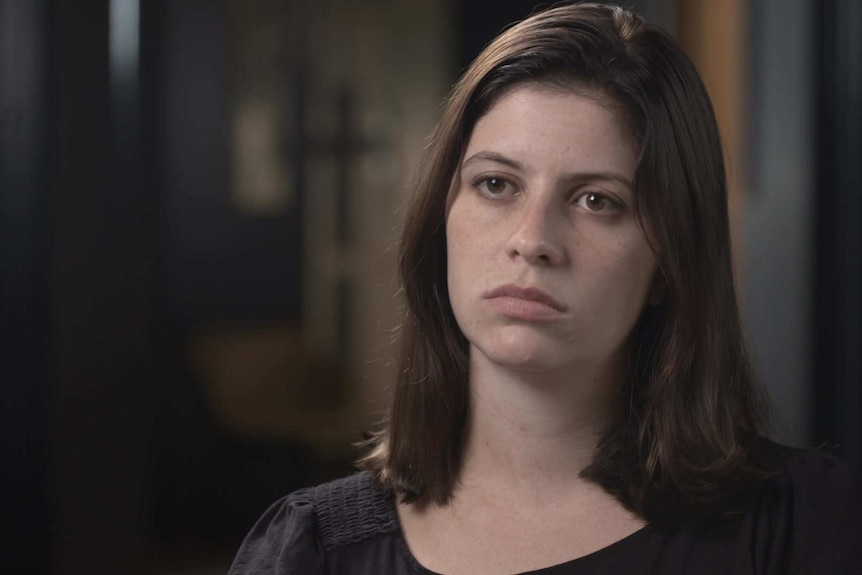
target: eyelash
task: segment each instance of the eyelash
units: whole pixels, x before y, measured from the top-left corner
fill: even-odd
[[[602,206],[608,206],[609,209],[590,210],[587,206],[582,206],[590,212],[597,213],[609,211],[614,212],[621,210],[624,207],[622,203],[608,195],[597,191],[586,191],[577,195],[575,199],[575,205],[579,205],[582,200],[587,200],[591,197],[597,198],[604,202]],[[510,188],[514,187],[514,184],[506,178],[498,176],[484,176],[477,179],[473,182],[473,186],[477,189],[486,197],[493,200],[497,200],[505,195],[505,190],[500,192],[492,192],[487,188],[487,184],[491,181],[496,181],[505,185]],[[520,192],[516,191],[511,194],[517,196]]]

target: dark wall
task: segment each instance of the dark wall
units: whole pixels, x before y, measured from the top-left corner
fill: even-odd
[[[836,446],[836,452],[862,468],[862,194],[859,189],[862,178],[862,37],[862,4],[854,0],[817,3],[816,31],[819,71],[816,88],[817,164],[817,234],[814,319],[814,343],[815,373],[812,383],[816,403],[814,428],[817,441]]]
[[[268,503],[301,482],[303,460],[292,445],[236,440],[219,429],[186,366],[186,335],[196,323],[298,318],[298,226],[282,219],[241,218],[228,202],[225,31],[228,27],[220,2],[141,2],[139,66],[122,71],[112,67],[110,50],[110,2],[1,0],[0,11],[0,102],[3,114],[0,135],[0,288],[2,292],[2,434],[3,540],[0,571],[35,573],[136,573],[156,569],[159,544],[177,532],[181,548],[189,540],[231,540],[231,547]]]
[[[457,71],[460,74],[491,40],[499,34],[502,29],[525,18],[540,8],[550,6],[553,2],[538,2],[534,0],[502,0],[498,2],[472,1],[456,2],[455,16],[457,33],[456,37],[457,45],[456,49]]]
[[[52,237],[52,285],[55,368],[53,392],[52,453],[56,512],[55,525],[57,573],[89,573],[130,572],[144,555],[148,507],[146,497],[147,449],[152,421],[152,405],[148,387],[153,376],[152,335],[154,244],[159,234],[154,222],[157,193],[142,186],[138,121],[140,109],[134,70],[120,77],[110,75],[108,0],[80,3],[56,2],[51,5],[50,21],[53,31],[55,146],[51,195]]]
[[[1,510],[0,520],[0,573],[47,573],[51,566],[49,467],[49,406],[51,373],[50,296],[48,251],[50,232],[48,201],[51,122],[49,33],[47,25],[48,3],[34,0],[0,0],[0,307],[0,476]]]

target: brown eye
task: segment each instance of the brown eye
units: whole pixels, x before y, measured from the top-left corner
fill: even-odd
[[[600,210],[604,207],[606,200],[602,197],[595,194],[587,194],[587,203],[589,208],[595,210]]]
[[[499,193],[505,190],[506,183],[498,178],[491,178],[486,181],[486,186],[488,190],[493,193]]]
[[[577,205],[580,207],[592,212],[600,212],[604,213],[611,212],[618,210],[621,206],[613,200],[602,194],[596,193],[585,193],[578,198]]]
[[[486,177],[476,182],[476,186],[485,194],[492,197],[500,196],[509,191],[511,185],[507,180],[497,177]]]

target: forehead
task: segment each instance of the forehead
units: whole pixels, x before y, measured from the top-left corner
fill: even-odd
[[[635,140],[609,100],[602,100],[600,94],[587,94],[582,90],[574,90],[531,83],[513,87],[499,96],[487,112],[478,119],[469,138],[465,152],[465,158],[480,151],[493,151],[537,168],[576,170],[613,170],[631,178],[637,166],[637,152]]]

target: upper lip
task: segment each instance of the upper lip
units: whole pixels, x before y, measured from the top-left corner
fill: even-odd
[[[544,303],[559,311],[563,312],[567,311],[567,307],[542,290],[538,288],[530,286],[524,287],[513,284],[506,284],[493,289],[487,293],[486,298],[489,299],[497,297],[513,297],[530,301],[534,301]]]

